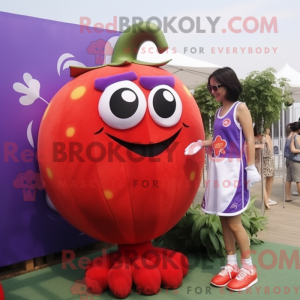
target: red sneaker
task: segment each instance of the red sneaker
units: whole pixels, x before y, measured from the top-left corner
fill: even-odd
[[[227,288],[233,291],[241,291],[245,290],[253,285],[258,282],[257,273],[255,268],[251,269],[253,270],[244,269],[246,268],[241,268],[236,277],[232,280],[231,280],[227,286]]]
[[[238,272],[235,271],[233,266],[228,264],[224,267],[221,267],[223,270],[213,277],[211,281],[211,284],[218,287],[222,287],[227,285],[233,278],[235,278],[238,273]]]

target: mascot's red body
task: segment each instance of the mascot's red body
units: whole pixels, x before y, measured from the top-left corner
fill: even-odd
[[[0,282],[0,300],[5,300],[4,292],[2,286]]]
[[[119,251],[100,258],[87,268],[85,280],[90,291],[96,294],[104,291],[108,286],[117,297],[124,298],[130,293],[133,280],[140,292],[147,294],[157,293],[161,285],[171,288],[177,288],[188,271],[188,262],[183,254],[152,247],[151,240],[165,233],[175,225],[189,208],[198,190],[204,161],[203,152],[193,156],[184,156],[184,149],[193,141],[205,138],[200,113],[194,99],[183,83],[174,76],[161,68],[126,61],[87,71],[73,68],[73,75],[81,74],[62,88],[54,97],[44,115],[40,128],[38,149],[41,174],[46,183],[46,191],[60,214],[79,230],[99,240],[119,244]]]

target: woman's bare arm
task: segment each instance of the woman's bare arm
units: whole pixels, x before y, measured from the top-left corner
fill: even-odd
[[[296,149],[295,144],[295,140],[293,139],[290,144],[290,149],[292,153],[300,153],[300,149]],[[300,145],[300,137],[299,135],[296,137],[298,145]]]
[[[268,135],[266,135],[266,140],[268,145],[271,152],[272,154],[273,152],[273,145],[271,137]]]
[[[247,160],[248,166],[253,165],[255,161],[255,145],[253,128],[253,124],[252,120],[251,115],[246,105],[247,104],[242,103],[240,104],[239,104],[237,108],[237,112],[236,116],[241,126],[246,140],[247,146]]]
[[[255,149],[261,149],[265,147],[261,144],[255,144]]]
[[[211,145],[213,140],[213,138],[208,139],[201,142],[204,144],[202,145],[206,147]]]

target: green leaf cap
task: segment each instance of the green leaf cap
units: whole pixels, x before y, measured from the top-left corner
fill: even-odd
[[[167,64],[170,60],[158,63],[153,63],[145,62],[137,60],[137,55],[139,50],[143,43],[147,41],[151,41],[155,44],[157,48],[159,53],[163,53],[169,48],[164,35],[160,28],[156,24],[149,22],[141,22],[132,25],[125,30],[120,36],[115,45],[112,57],[111,63],[106,65],[94,67],[80,67],[70,66],[70,77],[76,77],[80,75],[89,71],[107,66],[123,66],[128,65],[132,63],[143,65],[159,67]]]

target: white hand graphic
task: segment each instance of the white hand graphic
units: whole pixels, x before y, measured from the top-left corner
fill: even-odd
[[[34,148],[34,144],[32,132],[32,127],[33,119],[29,124],[27,128],[27,138],[31,146]]]
[[[48,102],[41,97],[40,96],[40,84],[38,80],[32,78],[32,76],[28,73],[24,73],[23,78],[26,85],[25,85],[21,83],[17,82],[13,84],[13,89],[17,92],[24,94],[26,94],[19,99],[19,100],[22,105],[30,105],[35,102],[34,101],[38,99],[38,98],[42,100],[46,103],[49,104]]]
[[[68,60],[67,59],[74,57],[72,54],[68,53],[64,53],[64,54],[60,56],[57,62],[57,71],[60,76],[60,73],[61,67],[63,63],[63,70],[71,66],[75,66],[84,67],[86,66],[82,63],[78,61],[74,60]],[[68,61],[64,62],[65,60],[66,60]]]
[[[187,155],[193,155],[197,153],[203,146],[203,142],[200,140],[196,141],[198,142],[194,142],[192,143],[185,149],[184,154]]]

